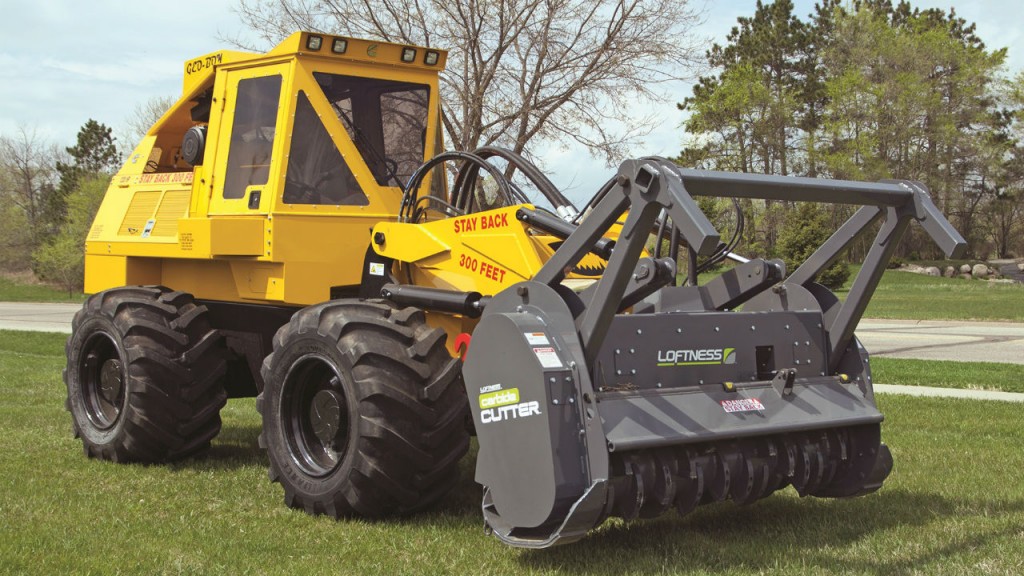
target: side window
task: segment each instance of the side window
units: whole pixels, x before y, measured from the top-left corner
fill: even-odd
[[[299,91],[292,138],[289,152],[283,201],[289,204],[365,205],[369,202],[311,104],[305,92]]]
[[[395,172],[403,184],[407,182],[413,173],[424,161],[425,135],[426,131],[425,120],[427,115],[429,94],[427,88],[412,88],[382,93],[380,97],[380,104],[384,144],[384,154],[397,165]]]
[[[247,187],[253,185],[265,185],[268,181],[282,79],[280,75],[240,80],[238,85],[223,196],[227,199],[243,198]]]
[[[314,77],[376,181],[379,185],[403,187],[423,161],[429,98],[429,87],[421,84],[314,72]]]

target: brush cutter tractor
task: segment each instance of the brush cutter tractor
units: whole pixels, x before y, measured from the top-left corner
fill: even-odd
[[[853,333],[894,249],[911,222],[918,220],[949,256],[961,254],[965,243],[915,182],[864,183],[687,170],[658,157],[627,160],[581,212],[536,168],[519,155],[492,146],[468,152],[441,152],[438,76],[447,56],[440,50],[297,32],[265,55],[220,51],[185,63],[183,96],[152,128],[115,177],[86,240],[86,290],[93,294],[76,316],[67,348],[67,406],[87,456],[117,461],[164,462],[202,452],[221,430],[220,409],[230,397],[256,396],[271,479],[282,484],[286,504],[317,515],[375,517],[412,512],[437,502],[453,487],[473,429],[479,439],[476,478],[483,487],[484,521],[499,539],[514,546],[543,547],[577,540],[611,516],[634,519],[727,499],[746,505],[790,485],[801,495],[848,497],[876,491],[890,473],[893,459],[881,440],[868,357]],[[801,266],[788,273],[780,261],[738,258],[694,202],[699,196],[853,204],[863,206]],[[879,228],[847,298],[842,302],[814,279],[861,233]],[[727,258],[740,262],[701,286],[696,270]],[[678,257],[689,257],[688,281],[677,286]]]

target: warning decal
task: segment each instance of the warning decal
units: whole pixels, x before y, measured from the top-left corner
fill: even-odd
[[[726,413],[761,411],[765,410],[764,405],[756,398],[746,399],[725,400],[719,401]]]
[[[543,368],[562,368],[563,365],[553,347],[536,347],[532,349]]]
[[[523,334],[524,335],[528,343],[535,346],[544,345],[549,345],[550,343],[545,333],[543,332],[528,332]]]

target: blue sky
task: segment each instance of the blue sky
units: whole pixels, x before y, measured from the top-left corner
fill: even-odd
[[[20,125],[37,130],[40,136],[63,145],[71,145],[80,126],[90,117],[120,131],[131,110],[153,97],[179,95],[183,62],[192,57],[228,46],[220,38],[244,32],[230,8],[234,2],[191,0],[167,2],[108,0],[4,0],[4,17],[0,22],[0,135],[11,135]],[[1019,70],[1024,62],[1024,33],[1019,25],[1020,4],[1012,0],[953,1],[939,2],[924,0],[913,3],[920,7],[955,8],[959,15],[977,24],[979,35],[990,48],[1009,47],[1009,70]],[[578,148],[551,147],[535,151],[556,184],[567,189],[574,199],[588,198],[613,171]],[[682,115],[674,105],[689,94],[689,85],[681,84],[665,87],[665,101],[651,111],[663,119],[632,155],[674,155],[682,146]],[[738,16],[753,15],[756,0],[708,1],[699,35],[721,43]],[[804,17],[813,10],[813,0],[795,0],[797,14]]]

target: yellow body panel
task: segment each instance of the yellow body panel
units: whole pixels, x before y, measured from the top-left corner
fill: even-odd
[[[332,287],[358,286],[372,226],[381,221],[395,219],[402,198],[399,187],[380,185],[318,86],[314,72],[411,83],[428,87],[429,99],[422,162],[435,153],[439,112],[437,73],[443,68],[447,53],[437,49],[438,63],[424,64],[425,49],[419,47],[414,62],[401,62],[403,46],[348,38],[345,54],[332,53],[333,36],[295,33],[265,55],[220,50],[185,62],[182,97],[149,131],[114,178],[86,240],[86,291],[93,292],[128,284],[162,284],[190,292],[202,299],[304,306],[329,299]],[[364,205],[299,204],[285,202],[282,195],[288,176],[289,144],[305,134],[295,133],[297,102],[301,91],[309,100],[366,198]],[[271,157],[266,162],[267,182],[248,186],[241,197],[225,197],[225,171],[232,148],[232,120],[239,105],[235,92],[240,81],[279,76],[281,84]],[[186,132],[195,125],[207,128],[203,163],[193,167],[182,161],[181,142]],[[192,111],[204,97],[210,102],[208,121],[194,121]],[[310,36],[322,37],[320,50],[307,49]]]
[[[554,238],[533,235],[514,215],[519,206],[416,224],[398,222],[404,183],[413,169],[440,152],[438,74],[446,62],[443,51],[302,32],[294,34],[266,54],[219,51],[185,62],[182,96],[149,131],[114,178],[86,240],[86,291],[91,293],[124,285],[161,284],[212,301],[303,306],[330,300],[332,293],[356,294],[364,275],[365,257],[370,247],[396,262],[393,272],[400,281],[433,287],[493,294],[534,274],[552,254]],[[431,313],[428,321],[452,334],[473,329],[474,320]],[[183,153],[183,139],[199,130],[205,140],[200,158]],[[359,125],[376,120],[378,133],[368,133]],[[428,174],[417,193],[421,195],[433,188]],[[388,238],[382,246],[373,244],[374,232]],[[403,178],[399,178],[398,160],[403,161]],[[342,43],[344,54],[331,50]],[[401,58],[414,50],[411,62]]]
[[[206,258],[220,256],[261,256],[264,252],[264,232],[265,220],[261,218],[231,217],[210,217],[206,218],[182,218],[177,221],[177,230],[178,248],[182,253],[191,252],[193,258]]]

